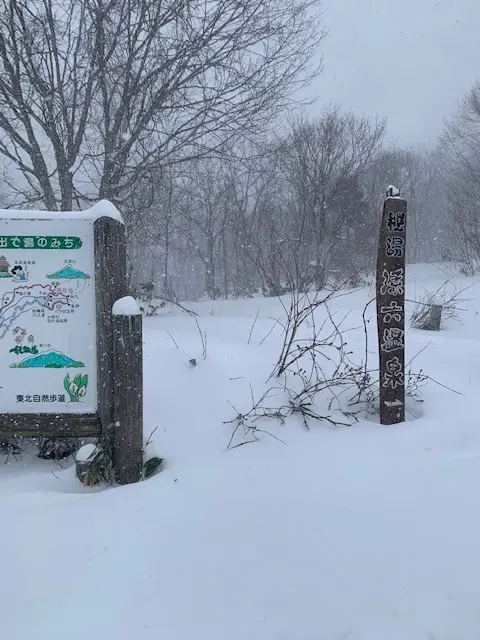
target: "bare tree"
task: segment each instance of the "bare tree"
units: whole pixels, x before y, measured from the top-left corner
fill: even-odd
[[[365,118],[359,118],[350,113],[342,113],[338,107],[329,107],[316,121],[298,120],[293,124],[292,132],[281,145],[285,179],[289,187],[291,210],[295,211],[296,227],[294,236],[297,242],[296,254],[304,256],[303,270],[307,279],[313,277],[317,289],[324,288],[338,245],[353,240],[348,230],[359,228],[361,220],[362,209],[358,207],[359,189],[358,180],[373,160],[380,147],[385,130],[385,122],[371,122]],[[356,219],[352,207],[356,210]],[[353,192],[358,197],[352,198]]]
[[[460,104],[458,111],[447,123],[442,141],[442,151],[447,199],[450,213],[449,224],[450,240],[454,249],[454,255],[462,260],[468,272],[473,273],[480,258],[480,216],[479,212],[480,200],[479,194],[480,186],[480,82],[476,82]]]
[[[268,178],[268,172],[265,174],[265,148],[258,136],[254,144],[250,142],[235,147],[235,157],[231,158],[225,163],[224,176],[226,206],[227,210],[222,231],[221,246],[221,265],[223,280],[223,291],[225,298],[232,294],[236,297],[252,295],[258,288],[259,280],[256,266],[251,262],[252,246],[256,244],[258,229],[256,225],[257,221],[258,194]]]
[[[276,144],[270,142],[266,143],[255,158],[256,170],[255,177],[251,185],[251,203],[249,219],[249,236],[245,246],[247,259],[253,267],[257,277],[257,284],[265,295],[278,295],[291,288],[295,272],[292,262],[292,238],[294,217],[289,207],[285,180],[282,174],[281,157]]]
[[[375,217],[381,209],[381,199],[386,185],[391,184],[398,186],[403,197],[408,200],[407,251],[407,259],[411,262],[438,260],[441,256],[442,235],[445,224],[445,199],[444,176],[438,150],[429,150],[418,147],[406,148],[392,147],[381,151],[364,176],[363,183],[368,203]]]
[[[146,240],[141,242],[140,263],[145,262],[145,243],[152,243],[159,274],[163,255],[163,275],[171,271],[170,290],[178,292],[182,284],[180,273],[184,274],[194,296],[249,295],[260,289],[267,295],[323,288],[328,275],[344,281],[368,265],[378,210],[370,210],[363,183],[368,168],[377,156],[384,129],[383,123],[373,123],[329,108],[319,122],[301,121],[282,138],[256,136],[254,142],[231,145],[227,153],[207,160],[195,159],[181,165],[182,171],[169,172],[170,181],[166,180],[166,169],[156,180],[153,203],[148,212],[139,217],[138,233]],[[143,272],[151,274],[150,264],[142,266]]]
[[[205,277],[205,286],[204,290],[209,298],[214,299],[219,297],[219,285],[217,275],[217,269],[221,248],[222,238],[225,233],[229,210],[227,204],[227,186],[224,173],[224,165],[220,160],[212,161],[197,161],[190,164],[190,171],[183,188],[188,191],[188,197],[184,198],[181,214],[181,218],[178,222],[181,233],[187,241],[187,250],[196,255],[203,268]]]
[[[7,163],[9,186],[17,192],[16,205],[34,204],[51,209],[68,209],[103,197],[120,204],[138,182],[152,180],[157,167],[213,152],[239,134],[256,130],[291,102],[293,93],[319,71],[309,66],[324,35],[320,21],[319,0],[73,0],[0,0],[0,151]]]

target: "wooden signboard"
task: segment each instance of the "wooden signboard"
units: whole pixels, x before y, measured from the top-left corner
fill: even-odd
[[[389,197],[385,200],[379,238],[376,280],[377,323],[378,331],[380,371],[380,418],[381,424],[389,425],[403,422],[405,418],[405,271],[406,225],[407,202],[397,195],[398,191],[391,187],[389,191]]]
[[[103,201],[88,211],[63,213],[54,212],[0,211],[0,437],[77,437],[96,436],[120,420],[115,413],[115,393],[125,392],[118,388],[120,379],[125,384],[125,371],[117,371],[114,365],[117,351],[115,321],[112,312],[113,304],[126,295],[126,248],[125,229],[119,213],[110,203]],[[132,363],[137,375],[141,367],[141,353],[136,350],[140,363]]]

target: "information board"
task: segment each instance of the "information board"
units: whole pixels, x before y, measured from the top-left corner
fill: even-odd
[[[97,411],[97,370],[94,244],[93,221],[89,219],[0,219],[0,413],[89,414]]]

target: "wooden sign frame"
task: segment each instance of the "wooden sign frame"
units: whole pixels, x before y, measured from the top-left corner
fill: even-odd
[[[103,216],[93,221],[94,235],[94,257],[96,277],[95,293],[96,315],[97,371],[97,412],[93,414],[31,413],[0,413],[0,438],[17,437],[98,437],[102,430],[114,422],[114,393],[115,389],[114,368],[114,358],[115,346],[112,310],[114,302],[126,295],[126,239],[124,223],[112,217]]]

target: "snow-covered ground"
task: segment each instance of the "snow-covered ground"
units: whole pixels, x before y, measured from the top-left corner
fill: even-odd
[[[0,637],[4,640],[159,640],[459,640],[480,639],[480,430],[478,400],[480,393],[480,283],[458,276],[455,286],[473,285],[465,292],[461,322],[451,322],[438,334],[410,330],[407,337],[407,360],[420,352],[413,364],[446,386],[463,392],[461,396],[433,383],[424,388],[424,403],[416,406],[417,418],[395,427],[381,427],[372,420],[343,429],[315,423],[308,432],[296,418],[282,426],[271,420],[267,428],[286,444],[266,435],[258,442],[226,451],[232,427],[222,423],[249,407],[251,390],[260,395],[280,349],[279,325],[259,344],[285,312],[277,299],[257,299],[190,304],[199,315],[199,323],[207,338],[207,358],[203,361],[200,335],[193,319],[179,310],[145,320],[145,433],[152,432],[156,452],[167,459],[164,471],[141,484],[106,490],[83,489],[69,464],[43,462],[28,455],[0,466],[0,549]],[[409,267],[407,297],[437,288],[448,276],[434,265]],[[342,317],[351,310],[343,328],[359,326],[361,314],[371,292],[366,289],[338,299],[331,307]],[[362,358],[363,328],[348,333],[348,339]],[[370,348],[375,349],[375,326],[372,318]]]

